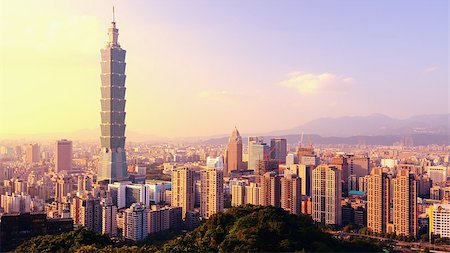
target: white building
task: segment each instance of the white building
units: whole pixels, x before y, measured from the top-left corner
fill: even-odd
[[[101,203],[102,209],[102,234],[106,234],[110,236],[110,237],[114,237],[117,236],[117,219],[116,221],[117,213],[117,208],[114,204],[113,206],[111,199],[103,199]]]
[[[148,213],[146,207],[138,203],[133,203],[129,208],[125,210],[124,215],[124,223],[123,234],[125,238],[131,240],[136,241],[140,241],[146,239],[148,232]]]
[[[429,225],[430,239],[432,235],[437,236],[448,238],[450,238],[450,204],[446,203],[448,204],[433,204],[429,209]]]

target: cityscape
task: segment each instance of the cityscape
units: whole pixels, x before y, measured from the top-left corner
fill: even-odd
[[[448,1],[400,1],[392,4],[373,1],[324,1],[211,2],[193,1],[139,2],[102,1],[89,3],[71,1],[32,3],[1,3],[1,35],[13,37],[1,42],[0,99],[0,252],[450,252],[450,111],[448,80]],[[279,79],[272,76],[299,55],[292,51],[296,47],[306,60],[285,68]],[[31,57],[56,52],[39,62],[37,57],[23,64],[21,55],[11,59],[12,53],[21,51]],[[345,57],[335,56],[353,47],[355,53]],[[370,50],[373,60],[356,53]],[[336,46],[315,42],[327,38]],[[359,25],[368,25],[373,31],[361,30]],[[365,78],[372,79],[365,88],[361,83]],[[381,12],[386,14],[385,21],[377,21]],[[268,89],[266,80],[278,80]],[[192,81],[208,83],[206,89]],[[36,43],[34,50],[22,45]],[[321,34],[321,28],[330,30],[328,35]],[[316,24],[302,23],[305,18]],[[49,30],[35,32],[41,26]],[[219,47],[223,52],[210,53]],[[354,39],[359,43],[345,45]],[[364,33],[368,38],[355,38]],[[258,75],[252,79],[245,74]]]

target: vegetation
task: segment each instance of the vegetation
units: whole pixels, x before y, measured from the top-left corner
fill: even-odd
[[[202,225],[194,230],[169,241],[164,244],[151,241],[142,244],[128,245],[113,243],[106,237],[94,234],[84,230],[79,230],[56,236],[42,236],[31,240],[21,245],[15,252],[74,252],[81,253],[94,252],[99,253],[130,252],[312,252],[362,252],[381,252],[380,247],[370,241],[358,239],[352,240],[338,240],[321,230],[308,215],[292,215],[280,208],[247,205],[245,206],[232,208],[223,213],[215,215]]]

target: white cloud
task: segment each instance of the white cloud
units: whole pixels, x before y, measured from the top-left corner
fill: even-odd
[[[429,74],[434,72],[439,69],[438,68],[436,65],[432,65],[434,66],[429,66],[424,69],[423,71],[425,74]]]
[[[312,73],[298,72],[293,72],[288,74],[287,78],[279,83],[280,86],[288,88],[293,88],[297,90],[300,94],[314,94],[321,93],[327,91],[344,91],[352,85],[353,81],[352,77],[342,77],[329,73],[316,74]]]

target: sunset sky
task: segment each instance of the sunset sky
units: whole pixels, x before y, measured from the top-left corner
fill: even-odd
[[[112,5],[115,5],[120,44],[127,51],[126,112],[127,130],[148,134],[171,137],[196,136],[230,133],[236,125],[241,132],[261,132],[291,128],[319,117],[380,113],[400,118],[421,114],[447,113],[449,109],[449,4],[446,0],[418,1],[171,1],[41,1],[0,1],[0,135],[63,132],[97,128],[100,123],[100,50],[107,42],[107,29],[112,18]]]

